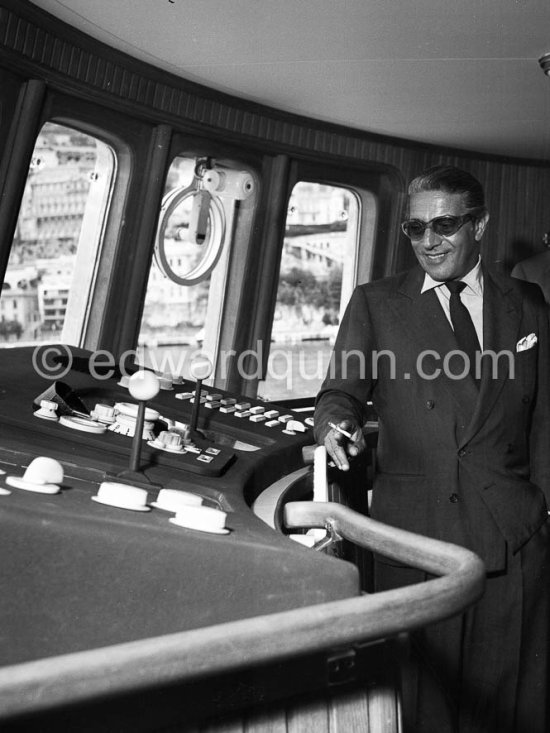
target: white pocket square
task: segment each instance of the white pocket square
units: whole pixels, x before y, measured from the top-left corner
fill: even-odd
[[[524,351],[532,348],[538,341],[537,336],[533,333],[526,336],[519,340],[516,346],[516,352]]]

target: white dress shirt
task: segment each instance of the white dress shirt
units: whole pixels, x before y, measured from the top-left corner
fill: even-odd
[[[481,259],[479,258],[477,264],[463,277],[458,279],[466,283],[466,286],[460,295],[462,301],[468,310],[472,319],[482,351],[483,349],[483,274],[481,268]],[[423,293],[434,288],[439,301],[450,324],[452,325],[450,314],[450,292],[444,283],[433,280],[429,274],[425,273],[424,282],[421,291]]]

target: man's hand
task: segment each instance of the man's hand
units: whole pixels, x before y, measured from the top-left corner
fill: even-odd
[[[337,423],[333,423],[334,427],[331,427],[325,438],[324,443],[328,454],[339,469],[345,471],[349,470],[349,464],[348,457],[354,457],[360,454],[366,447],[363,435],[361,430],[352,420],[343,420]],[[349,438],[345,433],[351,436]]]

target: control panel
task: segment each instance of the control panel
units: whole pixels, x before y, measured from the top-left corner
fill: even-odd
[[[150,371],[138,371],[131,375],[116,375],[106,380],[90,375],[85,354],[76,350],[71,356],[71,369],[61,380],[45,381],[30,373],[26,393],[30,382],[38,388],[29,401],[34,426],[29,426],[29,411],[16,404],[3,412],[4,419],[13,425],[53,436],[58,434],[60,441],[100,447],[116,457],[132,450],[135,462],[140,462],[130,470],[148,472],[164,466],[199,475],[213,477],[222,476],[234,462],[251,464],[279,449],[284,449],[287,456],[294,455],[299,460],[301,446],[312,441],[312,419],[261,401],[237,396],[205,385],[202,378],[192,381],[166,375],[156,376]],[[139,389],[144,376],[156,382],[145,399],[140,399]],[[137,419],[141,419],[140,440],[135,441]],[[255,461],[245,455],[257,453]],[[9,398],[3,405],[9,408]]]
[[[32,347],[6,350],[0,366],[0,551],[6,560],[0,592],[0,620],[5,631],[0,651],[6,665],[305,606],[358,594],[359,582],[356,567],[299,545],[255,516],[251,507],[258,495],[281,477],[303,468],[302,448],[313,441],[311,425],[300,413],[207,386],[201,374],[193,381],[138,371],[128,375],[91,373],[88,351],[70,348],[62,377],[47,379],[34,368]]]

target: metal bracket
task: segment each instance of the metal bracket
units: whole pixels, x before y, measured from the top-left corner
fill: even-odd
[[[357,655],[355,649],[340,650],[327,658],[327,679],[329,685],[339,685],[351,682],[356,679],[357,667]]]
[[[332,522],[328,520],[325,524],[325,529],[328,535],[314,544],[313,547],[314,550],[319,551],[325,550],[330,547],[339,541],[343,539],[336,531]]]

